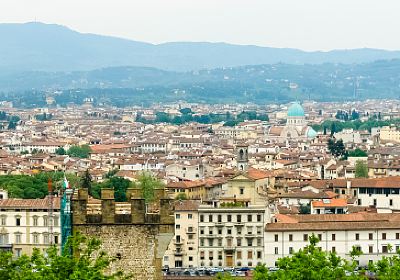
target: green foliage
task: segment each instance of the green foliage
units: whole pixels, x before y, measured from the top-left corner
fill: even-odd
[[[154,197],[154,189],[163,188],[165,187],[163,183],[159,180],[151,175],[151,174],[146,172],[142,172],[139,177],[137,182],[133,183],[135,187],[139,187],[141,189],[143,198],[145,199],[146,203],[149,203],[153,201]]]
[[[115,260],[99,249],[101,244],[98,239],[88,239],[79,233],[69,239],[66,244],[66,249],[63,254],[59,254],[57,247],[53,246],[46,250],[45,254],[39,249],[35,248],[31,257],[24,255],[19,258],[14,259],[11,253],[5,252],[0,252],[0,279],[25,280],[31,279],[36,280],[79,279],[87,280],[92,279],[102,280],[103,279],[128,279],[128,276],[124,276],[122,272],[118,272],[110,275],[105,275],[104,271]],[[79,254],[75,254],[71,252],[79,252]]]
[[[371,131],[371,127],[380,127],[392,125],[400,126],[400,119],[389,120],[385,121],[377,118],[372,117],[367,121],[360,121],[359,119],[355,120],[341,121],[335,121],[329,120],[325,121],[320,125],[312,125],[313,129],[317,131],[323,131],[334,127],[334,132],[339,132],[345,129],[362,130],[366,130]],[[380,114],[379,117],[380,118]]]
[[[10,197],[15,198],[22,198],[26,199],[43,198],[48,194],[48,186],[47,188],[48,179],[51,178],[53,182],[53,189],[59,189],[62,184],[64,176],[64,172],[42,172],[32,176],[24,175],[8,175],[0,176],[0,188],[4,189],[8,191]],[[67,174],[67,178],[70,182],[71,185],[75,185],[78,179],[75,175]]]
[[[39,121],[46,121],[51,120],[53,116],[51,115],[53,114],[48,114],[45,113],[41,114],[35,115],[35,119]]]
[[[346,154],[345,146],[344,145],[342,140],[341,139],[337,141],[333,138],[330,138],[328,141],[328,147],[329,151],[332,155],[336,157],[345,156]]]
[[[186,200],[187,198],[186,194],[184,193],[179,193],[176,197],[175,199],[178,200]]]
[[[364,161],[359,160],[356,162],[355,169],[355,177],[358,178],[368,178],[368,166],[366,162]]]
[[[88,158],[89,155],[91,151],[91,147],[90,149],[89,145],[85,145],[77,146],[79,145],[74,145],[69,148],[67,154],[72,157],[84,158]]]
[[[225,208],[238,208],[245,207],[245,204],[243,202],[239,202],[235,201],[237,202],[224,202],[220,203],[220,207]]]
[[[92,176],[90,174],[88,168],[84,173],[81,178],[81,187],[87,189],[89,194],[92,195]]]
[[[310,214],[311,212],[311,207],[309,203],[307,204],[301,204],[299,210],[300,214]]]
[[[131,186],[131,182],[129,180],[125,179],[122,177],[113,176],[101,183],[91,184],[91,195],[96,198],[101,198],[101,189],[104,188],[110,188],[114,189],[114,193],[115,201],[119,202],[123,202],[127,201],[126,194],[126,190]]]
[[[66,150],[62,147],[58,148],[55,150],[55,152],[58,156],[59,155],[66,155]]]
[[[365,151],[358,148],[355,148],[357,149],[348,152],[348,157],[368,157],[367,151],[366,153]]]

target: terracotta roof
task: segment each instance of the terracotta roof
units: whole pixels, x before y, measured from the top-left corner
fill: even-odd
[[[266,226],[266,231],[306,231],[329,230],[351,230],[358,229],[362,230],[387,229],[396,229],[400,228],[400,214],[390,213],[392,214],[383,214],[360,212],[361,213],[347,214],[336,214],[314,215],[284,215],[280,214],[276,215],[277,222],[268,224]]]
[[[312,201],[312,206],[315,207],[342,207],[347,206],[347,201],[348,200],[339,198],[337,199],[327,199],[316,201]]]
[[[196,200],[184,200],[180,201],[176,201],[175,204],[175,211],[195,211],[199,208],[200,202]]]
[[[0,200],[0,209],[49,209],[49,198],[47,197],[43,199],[20,199],[12,198]],[[53,208],[56,209],[60,209],[60,198],[58,197],[54,197],[53,200]]]

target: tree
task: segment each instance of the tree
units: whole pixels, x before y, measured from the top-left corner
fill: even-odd
[[[314,234],[309,237],[309,245],[290,256],[281,258],[276,262],[279,269],[275,272],[269,272],[268,268],[263,265],[257,266],[255,270],[253,280],[285,279],[286,280],[318,280],[322,279],[326,280],[349,279],[359,279],[357,275],[346,277],[346,271],[355,271],[351,269],[357,265],[355,258],[350,262],[349,262],[336,255],[336,252],[326,252],[317,246],[319,241],[317,237]]]
[[[299,209],[299,213],[302,214],[310,214],[311,212],[311,207],[309,203],[307,204],[301,204]]]
[[[359,160],[356,162],[355,169],[355,177],[358,178],[368,178],[368,166],[366,162],[364,161]]]
[[[64,148],[62,147],[60,147],[55,150],[55,154],[60,155],[66,155],[66,152]]]
[[[47,249],[45,253],[39,249],[35,248],[31,257],[24,255],[16,259],[13,256],[11,252],[0,252],[0,279],[14,279],[18,280],[27,279],[43,280],[52,279],[96,279],[100,280],[107,279],[111,280],[116,279],[128,279],[128,276],[120,272],[105,276],[104,272],[114,260],[103,251],[100,251],[101,242],[97,239],[93,238],[87,238],[79,233],[74,236],[69,238],[66,244],[63,254],[59,254],[57,247],[53,246]]]
[[[164,184],[160,181],[147,172],[143,172],[139,177],[137,182],[133,185],[140,188],[142,192],[142,195],[146,202],[147,203],[149,203],[153,201],[154,197],[154,189],[159,188],[164,188]]]
[[[128,188],[132,185],[130,181],[122,177],[117,176],[113,176],[101,183],[96,183],[92,184],[91,189],[92,196],[96,198],[100,198],[101,196],[101,189],[104,188],[110,188],[114,189],[114,193],[115,201],[119,202],[123,202],[127,201],[126,192]]]
[[[184,193],[179,193],[176,197],[175,199],[178,200],[186,200],[187,198],[186,194]]]
[[[333,138],[330,138],[328,141],[328,149],[333,156],[338,157],[346,155],[346,152],[344,144],[342,139],[341,139],[337,141]]]
[[[87,189],[90,196],[91,194],[92,196],[92,178],[91,174],[90,174],[88,169],[87,169],[81,178],[81,187]]]
[[[89,145],[85,145],[77,146],[79,145],[74,145],[69,148],[67,154],[72,157],[84,158],[88,158],[89,155],[91,151],[91,149]]]
[[[366,153],[365,151],[358,148],[354,149],[356,150],[350,151],[348,152],[348,156],[351,157],[368,157],[367,151]]]

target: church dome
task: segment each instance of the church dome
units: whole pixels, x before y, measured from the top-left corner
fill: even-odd
[[[310,126],[307,132],[307,137],[310,138],[315,138],[317,136],[317,132],[311,127]]]
[[[287,116],[290,117],[304,117],[305,115],[303,107],[297,102],[289,106]]]

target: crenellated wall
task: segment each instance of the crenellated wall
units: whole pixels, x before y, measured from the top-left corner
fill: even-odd
[[[80,189],[74,195],[72,199],[72,212],[73,210],[72,222],[73,232],[79,232],[87,236],[99,238],[102,242],[102,250],[106,251],[110,256],[118,258],[111,264],[109,272],[114,272],[121,270],[127,274],[132,274],[134,279],[162,279],[161,267],[162,263],[162,258],[166,250],[168,245],[174,234],[174,216],[173,201],[167,197],[163,189],[156,189],[154,202],[150,205],[146,206],[144,198],[140,198],[141,193],[140,189],[127,189],[127,203],[130,204],[130,213],[120,213],[116,210],[119,205],[114,199],[114,191],[111,189],[101,189],[101,210],[92,215],[93,211],[89,211],[91,206],[88,202],[88,194],[86,189]]]

